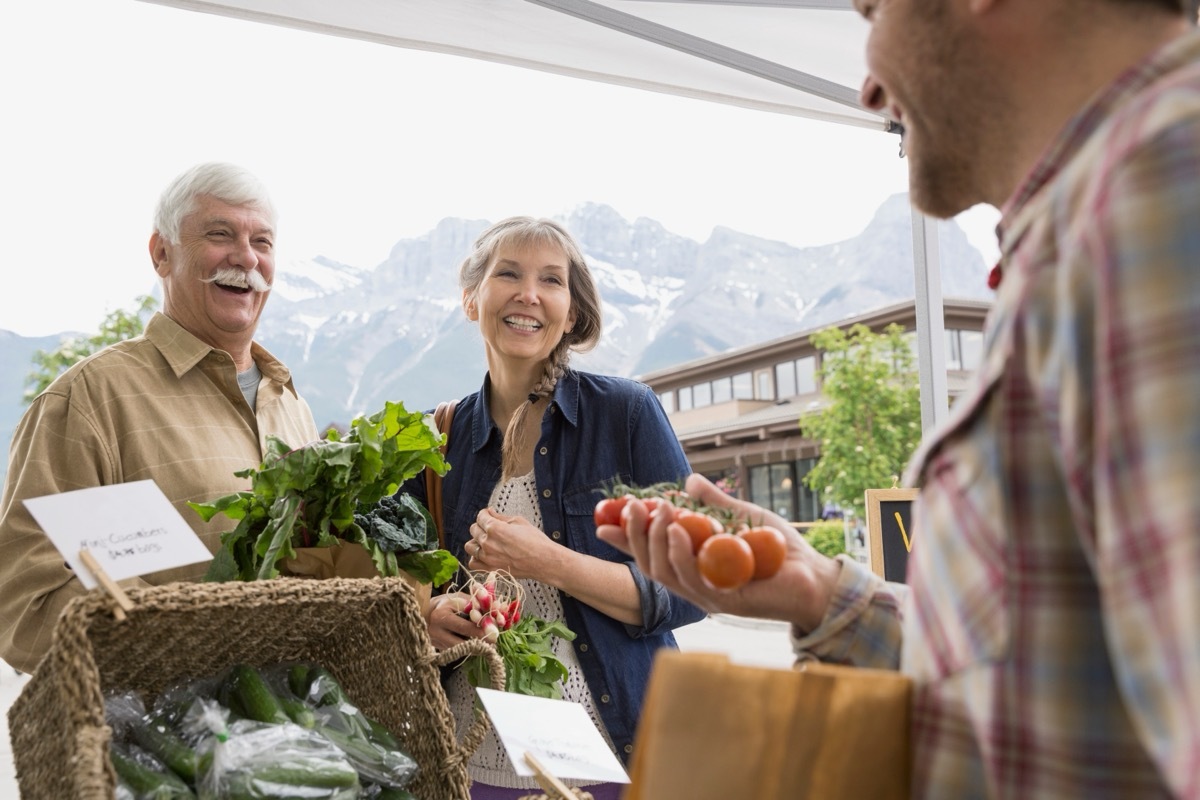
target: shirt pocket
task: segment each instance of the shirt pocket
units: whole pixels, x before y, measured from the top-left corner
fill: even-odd
[[[617,550],[596,537],[594,512],[596,505],[605,495],[595,486],[571,489],[565,493],[563,503],[568,544],[573,550],[612,561],[621,561],[626,557]]]
[[[918,681],[937,681],[977,665],[999,661],[1007,657],[1011,643],[1010,602],[1011,539],[1008,535],[1010,513],[1003,484],[1006,478],[1001,419],[1004,405],[1000,373],[972,399],[972,412],[943,436],[921,465],[921,493],[913,510],[915,535],[906,578],[913,592],[905,623],[904,668]]]

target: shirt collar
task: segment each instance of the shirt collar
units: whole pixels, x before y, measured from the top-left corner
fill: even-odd
[[[1021,236],[1009,230],[1011,222],[1035,195],[1054,179],[1104,123],[1111,119],[1116,109],[1165,74],[1200,57],[1200,34],[1192,33],[1173,40],[1125,71],[1112,83],[1095,95],[1091,101],[1075,114],[1049,145],[1015,192],[1001,209],[1001,220],[997,228],[1001,251],[1006,254],[1012,252]]]
[[[146,326],[145,336],[159,351],[170,366],[177,378],[188,372],[212,353],[223,352],[203,342],[162,312],[156,312]],[[276,358],[256,342],[251,343],[251,353],[253,360],[265,377],[282,385],[287,385],[291,379],[290,371]]]
[[[568,368],[558,381],[555,387],[550,403],[569,425],[577,427],[578,420],[580,391],[578,374]],[[486,375],[479,394],[481,405],[480,412],[475,419],[472,434],[474,452],[478,452],[485,447],[494,430],[498,436],[503,435],[492,419],[489,411],[491,389],[489,376]]]

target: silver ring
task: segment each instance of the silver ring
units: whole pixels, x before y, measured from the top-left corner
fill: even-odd
[[[483,543],[478,541],[476,544],[476,549],[474,557],[479,560],[482,557]]]

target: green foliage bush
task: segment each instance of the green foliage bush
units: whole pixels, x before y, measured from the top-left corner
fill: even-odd
[[[829,557],[834,557],[845,552],[845,534],[842,520],[834,520],[816,523],[806,531],[804,535],[817,551]]]

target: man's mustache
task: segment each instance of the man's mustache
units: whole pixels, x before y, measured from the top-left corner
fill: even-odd
[[[257,269],[249,271],[230,267],[219,270],[210,277],[202,280],[202,282],[230,287],[248,289],[257,292],[264,293],[270,291],[271,286]]]

